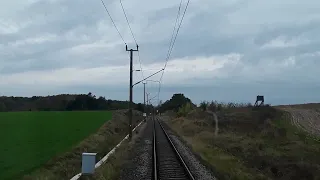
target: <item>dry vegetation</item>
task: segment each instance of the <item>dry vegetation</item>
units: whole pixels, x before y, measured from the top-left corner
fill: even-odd
[[[126,141],[117,148],[114,154],[111,156],[109,158],[102,166],[95,170],[95,172],[93,176],[89,176],[85,177],[84,176],[80,177],[80,180],[110,180],[119,179],[120,175],[122,169],[130,159],[130,153],[127,152],[131,152],[134,147],[134,145],[139,137],[142,133],[145,127],[145,123],[144,122],[141,126],[136,129],[133,137],[132,141]]]
[[[194,109],[185,116],[176,117],[166,121],[171,127],[193,150],[197,154],[211,167],[219,179],[244,179],[248,180],[263,179],[320,179],[320,144],[316,138],[302,131],[290,123],[290,114],[268,106],[255,109],[251,108],[250,105],[240,106],[221,106],[220,109],[215,109],[219,122],[219,133],[215,137],[215,122],[211,114],[200,109]]]
[[[125,109],[124,110],[113,111],[113,116],[111,120],[107,122],[99,129],[97,133],[93,134],[87,138],[69,152],[67,152],[52,159],[39,169],[29,175],[25,175],[24,179],[29,180],[59,180],[68,179],[81,172],[81,158],[82,152],[98,152],[97,156],[97,160],[99,160],[106,154],[126,136],[128,131],[128,123]],[[141,113],[134,111],[133,121],[135,127],[142,118]],[[117,171],[117,165],[109,164],[110,168],[106,168],[109,172],[108,173],[111,178]]]

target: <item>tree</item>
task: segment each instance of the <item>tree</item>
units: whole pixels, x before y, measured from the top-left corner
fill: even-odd
[[[200,103],[200,108],[204,111],[206,111],[208,106],[208,102],[204,101]]]
[[[187,103],[190,103],[191,106],[194,107],[196,106],[191,102],[191,100],[183,95],[184,94],[178,93],[180,94],[174,94],[171,98],[171,99],[163,103],[159,108],[161,113],[166,111],[168,110],[172,110],[176,112],[178,112],[179,108],[180,108]]]
[[[177,113],[177,115],[178,117],[185,116],[194,108],[190,105],[192,104],[188,102],[188,103],[185,104],[181,107],[179,109]]]

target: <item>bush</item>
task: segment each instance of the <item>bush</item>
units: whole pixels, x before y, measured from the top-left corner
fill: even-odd
[[[231,103],[233,102],[226,103],[214,101],[211,101],[210,103],[206,101],[202,101],[199,106],[204,112],[207,109],[213,112],[217,112],[222,110],[225,109],[242,108],[251,108],[254,106],[250,103]],[[263,106],[267,106],[269,105],[265,105]]]
[[[254,116],[261,122],[263,122],[268,119],[273,119],[280,115],[281,113],[281,112],[274,108],[270,106],[258,106],[260,107],[255,107],[252,109],[254,113]]]
[[[181,108],[180,107],[177,113],[178,118],[179,117],[186,116],[192,109],[192,107],[190,103],[188,103],[184,104]]]
[[[199,107],[204,111],[206,111],[208,106],[208,102],[204,101],[202,102],[201,102]]]
[[[218,102],[214,101],[212,101],[209,106],[209,110],[215,112],[218,110],[218,106],[219,106]]]
[[[250,103],[247,103],[246,106],[247,107],[251,108],[252,107],[254,106]]]

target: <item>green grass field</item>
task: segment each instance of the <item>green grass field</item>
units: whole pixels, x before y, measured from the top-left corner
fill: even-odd
[[[108,120],[111,119],[112,113],[110,112],[97,111],[95,112],[84,111],[80,112],[8,112],[0,113],[0,180],[11,179],[19,179],[23,175],[37,168],[54,156],[69,150],[74,146],[94,132]]]

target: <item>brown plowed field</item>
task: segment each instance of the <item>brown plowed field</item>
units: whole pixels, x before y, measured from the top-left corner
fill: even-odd
[[[311,104],[291,105],[278,106],[278,108],[283,110],[291,114],[291,122],[296,126],[314,135],[320,136],[320,104],[313,103]]]

